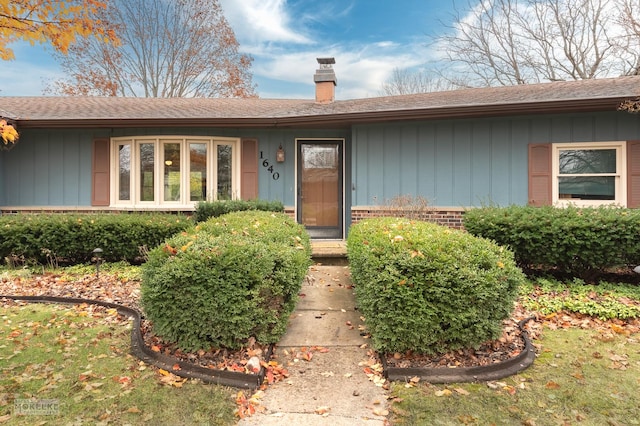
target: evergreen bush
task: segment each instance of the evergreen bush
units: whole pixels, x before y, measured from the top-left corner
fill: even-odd
[[[474,235],[490,239],[513,250],[517,261],[520,266],[528,268],[534,267],[563,272],[590,281],[608,269],[627,266],[635,266],[640,264],[640,210],[611,207],[583,208],[572,207],[562,208],[551,207],[511,206],[506,208],[488,207],[468,210],[464,215],[464,225],[466,230]]]
[[[124,260],[133,263],[141,261],[140,247],[155,247],[167,238],[194,225],[186,216],[160,213],[150,214],[24,214],[0,216],[0,259],[22,258],[26,261],[44,264],[51,262],[69,264],[85,263],[91,260],[95,248],[103,248],[102,259],[111,262]]]
[[[347,242],[348,255],[357,303],[364,316],[375,349],[384,353],[411,351],[430,354],[477,346],[500,335],[503,321],[513,310],[519,286],[524,280],[523,274],[516,266],[510,251],[490,241],[432,223],[396,218],[375,218],[360,222],[351,227]]]
[[[143,276],[141,289],[143,310],[153,325],[154,332],[166,340],[177,344],[181,348],[188,351],[213,348],[241,348],[251,336],[260,343],[276,343],[285,332],[289,316],[293,312],[303,280],[311,263],[310,241],[305,229],[284,214],[253,211],[231,213],[210,220],[195,227],[193,231],[174,236],[150,252],[148,261],[143,267]]]
[[[218,201],[203,201],[198,203],[194,214],[196,222],[203,222],[212,217],[218,217],[231,212],[253,210],[276,212],[284,212],[284,205],[279,201],[251,200],[220,200]]]

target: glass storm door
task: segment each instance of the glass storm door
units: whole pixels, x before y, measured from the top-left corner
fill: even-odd
[[[312,238],[342,238],[343,209],[342,141],[330,141],[315,140],[311,141],[300,141],[298,147],[298,203],[297,216],[298,222],[304,225]]]

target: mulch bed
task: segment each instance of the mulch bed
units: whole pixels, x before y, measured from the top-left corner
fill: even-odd
[[[484,343],[477,348],[462,349],[436,355],[428,355],[411,352],[387,354],[384,355],[388,367],[397,368],[458,368],[484,366],[500,363],[515,357],[525,349],[525,342],[522,336],[522,332],[518,326],[519,320],[530,317],[519,307],[515,313],[518,317],[523,317],[518,319],[514,317],[503,321],[503,327],[502,336],[497,339]],[[529,321],[523,326],[532,340],[538,337],[542,330],[541,324],[534,321]]]

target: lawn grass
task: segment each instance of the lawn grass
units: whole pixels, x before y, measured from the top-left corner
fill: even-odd
[[[82,306],[75,307],[52,305],[27,304],[20,306],[5,306],[0,319],[0,424],[20,425],[45,424],[116,424],[229,425],[237,423],[234,415],[236,390],[160,374],[157,369],[147,366],[129,353],[131,323],[118,318],[116,311]],[[58,414],[31,415],[19,414],[14,401],[29,400],[35,401],[56,401]]]
[[[20,425],[43,424],[197,424],[228,425],[236,423],[234,401],[237,390],[164,376],[128,354],[130,327],[112,312],[81,307],[72,308],[53,305],[27,304],[4,309],[0,315],[0,424]],[[640,425],[640,333],[629,335],[599,326],[592,328],[545,328],[541,338],[533,342],[541,348],[532,367],[515,376],[491,383],[435,385],[424,384],[408,387],[400,383],[392,384],[391,425],[456,425],[465,424],[488,425]],[[523,287],[520,300],[525,305],[546,315],[561,309],[565,312],[579,314],[589,313],[597,318],[626,318],[637,314],[637,302],[640,298],[640,286],[602,283],[596,286],[586,286],[580,282],[563,283],[538,279]],[[15,415],[14,399],[30,399],[59,401],[59,415]],[[104,265],[100,275],[115,273],[123,279],[139,280],[139,268]],[[69,279],[95,273],[95,267],[87,265],[55,271]],[[31,275],[29,270],[8,270],[0,273],[9,276]]]
[[[638,402],[640,387],[640,335],[629,336],[595,330],[569,328],[544,331],[542,338],[535,343],[541,344],[541,351],[533,366],[519,374],[496,382],[472,384],[458,384],[442,385],[420,384],[412,388],[397,383],[392,386],[391,394],[396,399],[392,406],[392,424],[405,425],[455,425],[466,424],[489,425],[636,425],[640,424],[640,406]]]

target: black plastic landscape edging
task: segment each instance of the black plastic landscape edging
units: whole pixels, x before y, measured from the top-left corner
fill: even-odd
[[[70,305],[91,304],[116,309],[119,313],[133,318],[133,326],[131,332],[131,346],[130,353],[146,363],[153,365],[181,377],[198,379],[206,383],[210,383],[245,389],[257,389],[262,383],[266,372],[262,365],[259,374],[253,374],[211,369],[180,360],[154,351],[147,347],[144,341],[140,327],[141,323],[141,314],[136,310],[128,307],[113,303],[89,299],[45,296],[26,296],[0,295],[0,299],[7,299],[24,301],[34,303],[66,304]],[[271,358],[274,345],[270,345],[266,355],[267,360]],[[173,369],[177,365],[180,369]]]
[[[520,354],[508,360],[501,362],[485,366],[455,368],[441,367],[417,368],[406,368],[388,367],[385,357],[381,356],[384,377],[391,381],[408,381],[417,376],[421,381],[437,384],[447,383],[480,382],[496,380],[513,375],[528,368],[533,362],[536,356],[535,352],[524,326],[527,322],[534,319],[533,316],[520,321],[518,324],[525,347]]]

